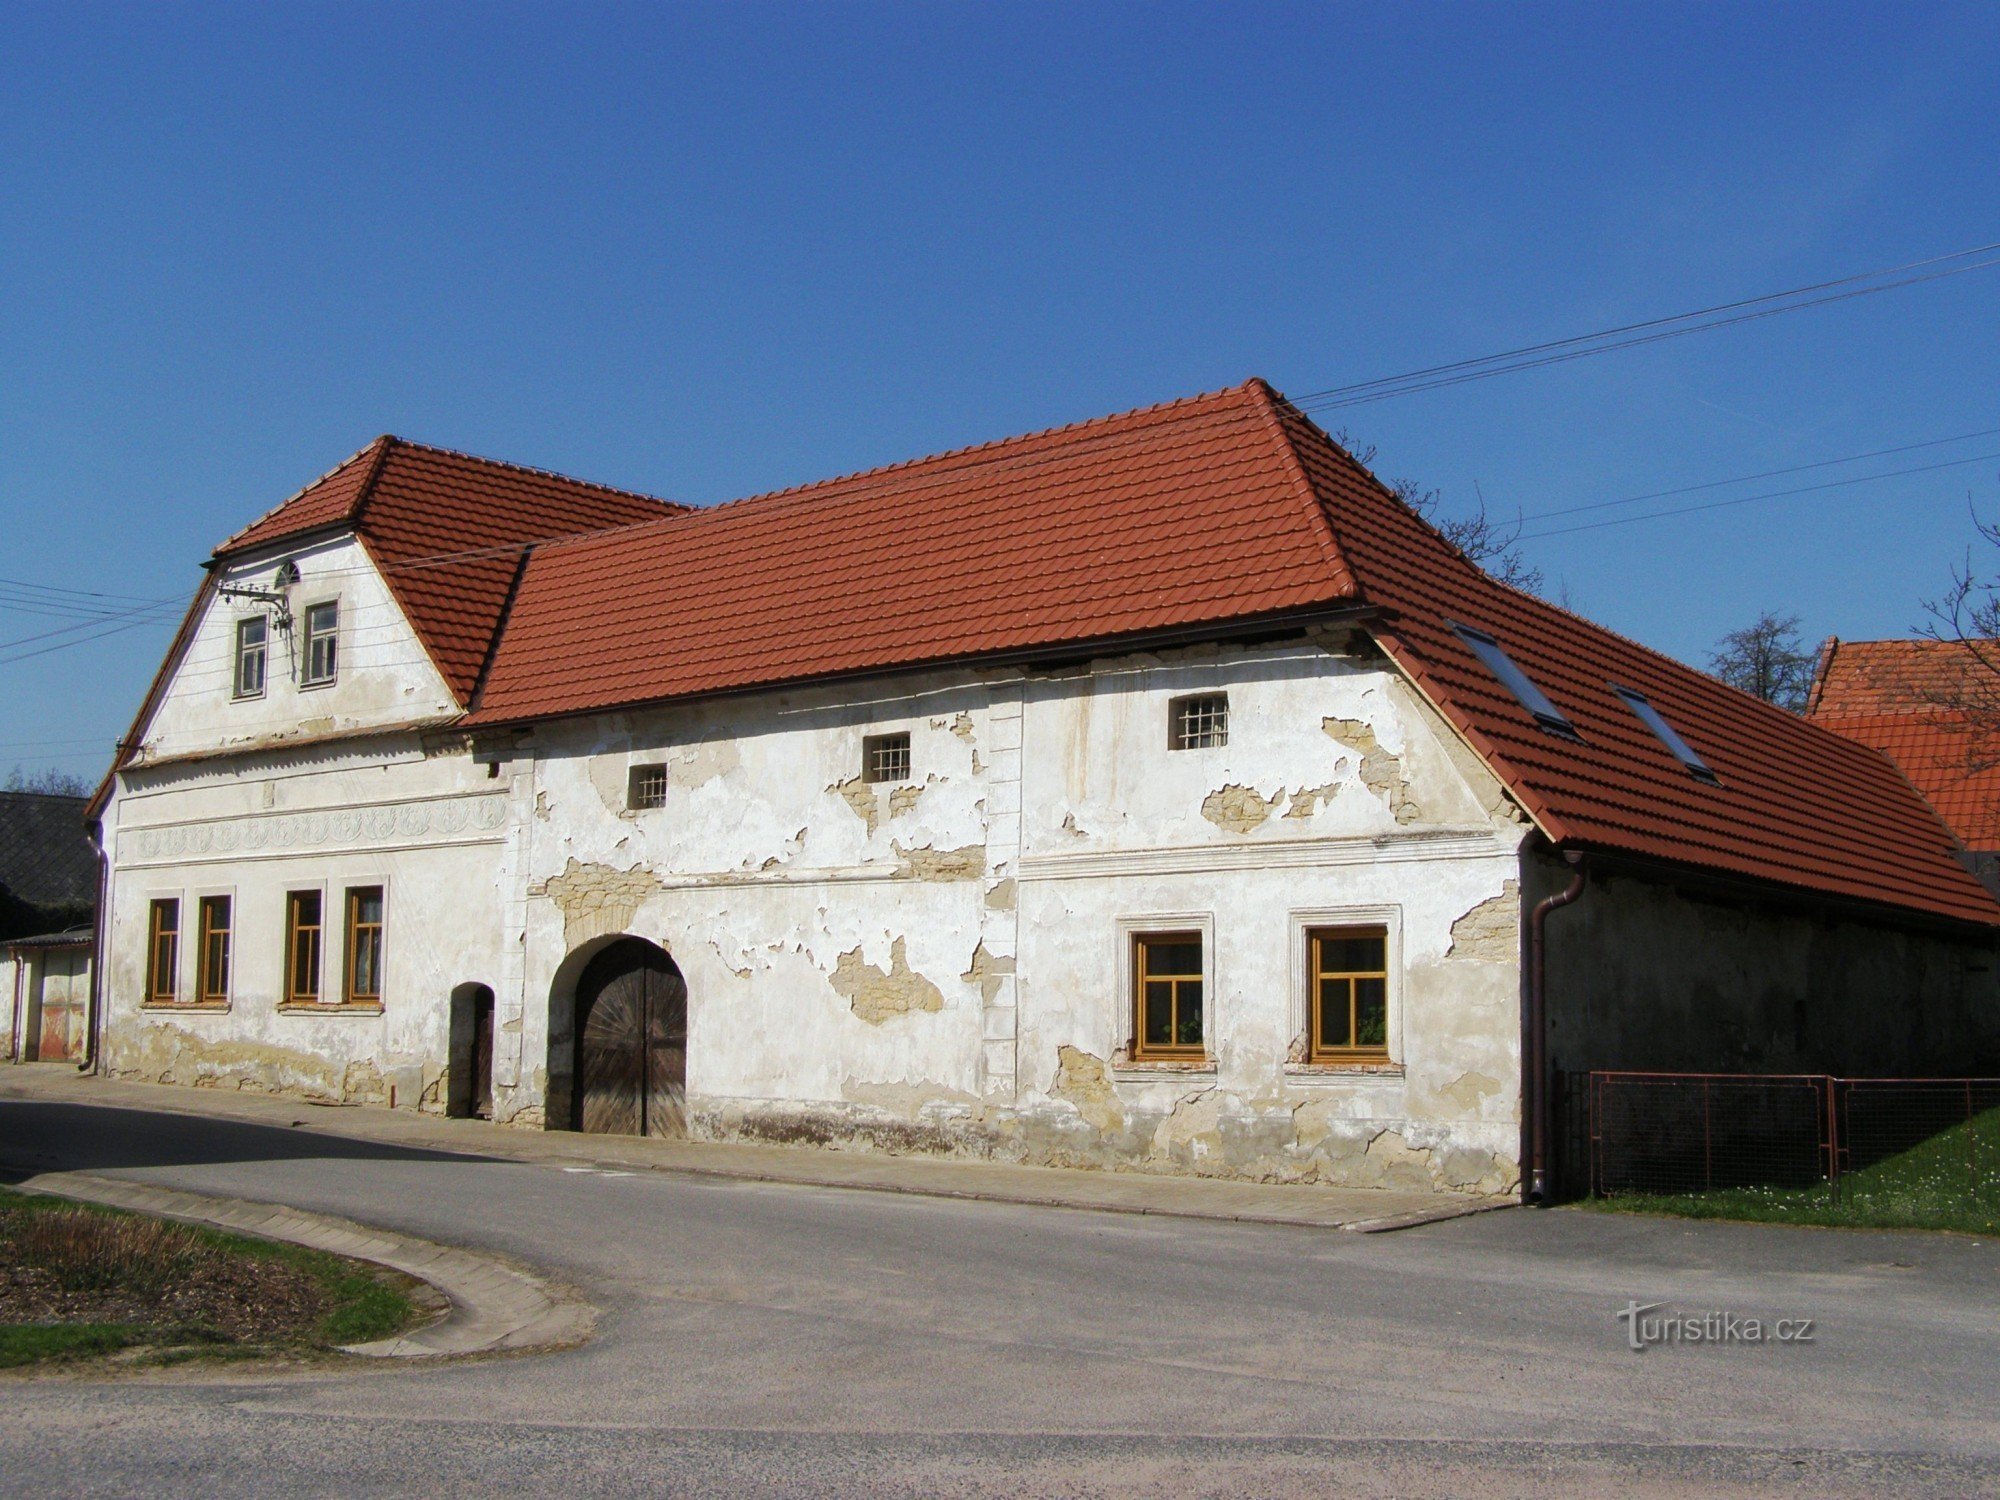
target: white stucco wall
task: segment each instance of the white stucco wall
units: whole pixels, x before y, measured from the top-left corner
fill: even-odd
[[[361,544],[350,537],[337,537],[236,561],[221,573],[216,582],[272,591],[276,566],[287,558],[297,565],[301,579],[288,589],[291,629],[282,628],[275,606],[262,601],[217,596],[209,602],[142,739],[142,762],[236,748],[257,748],[454,717],[458,710],[452,695]],[[337,600],[339,672],[331,685],[302,685],[305,610],[314,603]],[[266,690],[260,697],[232,698],[237,620],[257,613],[269,618]]]

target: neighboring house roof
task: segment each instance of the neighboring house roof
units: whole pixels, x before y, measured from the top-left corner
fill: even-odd
[[[85,797],[23,792],[0,792],[0,888],[22,903],[44,909],[94,906],[98,895],[98,859],[84,829]]]
[[[1955,693],[1969,677],[1987,670],[1965,643],[1921,640],[1843,641],[1831,639],[1822,647],[1806,709],[1814,722],[1888,754],[1969,850],[2000,850],[2000,736],[1952,703]]]
[[[358,534],[451,690],[463,705],[472,697],[526,544],[659,518],[686,509],[673,503],[554,474],[383,437],[218,546],[216,558],[226,560],[340,528]]]
[[[16,950],[35,948],[52,948],[88,946],[95,940],[95,929],[85,926],[72,928],[59,932],[16,937],[0,940],[0,947]]]
[[[1954,857],[1950,833],[1886,758],[1484,574],[1263,381],[1217,393],[711,508],[674,511],[621,529],[546,541],[521,564],[508,601],[460,624],[468,658],[481,628],[498,637],[465,724],[491,727],[705,695],[954,661],[1014,659],[1097,643],[1116,650],[1172,632],[1249,627],[1320,611],[1373,610],[1368,629],[1492,767],[1551,840],[1983,924],[2000,923],[2000,909]],[[1580,743],[1543,731],[1451,624],[1487,630],[1578,730]],[[1717,786],[1696,781],[1613,688],[1640,691],[1719,776]],[[413,566],[400,573],[399,598],[450,590],[449,571]],[[461,549],[481,539],[467,507],[452,543]],[[380,527],[374,505],[351,500],[359,531]],[[270,528],[284,508],[227,546]]]

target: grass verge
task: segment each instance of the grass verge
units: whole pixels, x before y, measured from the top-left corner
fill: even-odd
[[[194,1358],[298,1357],[393,1335],[419,1319],[410,1279],[328,1253],[89,1204],[0,1189],[0,1368],[114,1357],[122,1361],[175,1363]]]
[[[1843,1177],[1837,1194],[1827,1183],[1803,1188],[1743,1187],[1688,1194],[1625,1194],[1588,1201],[1586,1206],[1602,1211],[1675,1215],[1685,1217],[1859,1228],[1938,1230],[2000,1236],[2000,1110],[1992,1110],[1931,1137],[1912,1148]]]

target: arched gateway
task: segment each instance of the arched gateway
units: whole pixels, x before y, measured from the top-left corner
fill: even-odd
[[[687,1009],[685,980],[665,951],[641,938],[619,938],[592,958],[578,980],[575,993],[575,1074],[572,1099],[573,1128],[590,1133],[666,1136],[683,1134],[685,1119]]]

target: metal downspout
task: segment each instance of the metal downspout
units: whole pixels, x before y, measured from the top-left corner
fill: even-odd
[[[1530,965],[1529,1032],[1531,1173],[1528,1201],[1538,1204],[1547,1203],[1547,1169],[1549,1150],[1545,923],[1550,912],[1575,902],[1585,887],[1588,872],[1583,852],[1571,850],[1563,856],[1575,871],[1565,888],[1541,900],[1532,910],[1529,926]]]
[[[93,1075],[100,1071],[101,1036],[104,1022],[102,1000],[107,942],[110,914],[109,908],[111,887],[109,854],[103,843],[102,820],[93,820],[89,829],[91,840],[97,851],[100,868],[99,891],[92,941],[92,956],[89,992],[89,1018],[86,1030],[86,1056],[79,1065],[79,1072]]]

